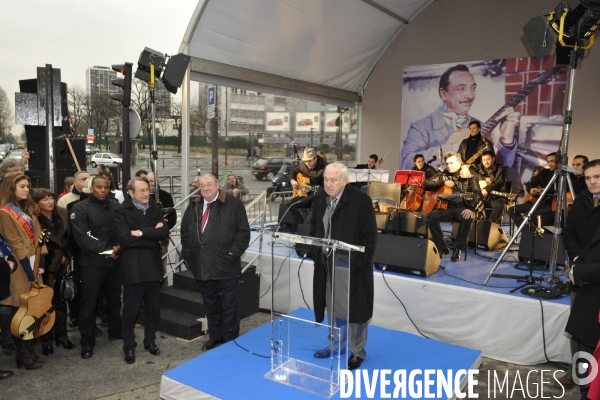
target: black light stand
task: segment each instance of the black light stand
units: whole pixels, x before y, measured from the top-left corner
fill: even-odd
[[[567,155],[570,129],[572,121],[572,104],[575,74],[577,63],[578,50],[577,47],[571,52],[570,58],[568,88],[567,93],[567,104],[565,114],[560,150],[557,154],[557,167],[552,178],[532,208],[507,245],[483,283],[484,287],[491,277],[508,278],[515,279],[514,275],[495,274],[494,272],[502,261],[511,245],[512,245],[518,235],[529,221],[538,207],[544,200],[549,190],[558,182],[554,226],[550,229],[553,236],[549,262],[550,268],[550,276],[547,278],[535,278],[546,282],[550,285],[541,290],[531,291],[525,288],[521,293],[539,298],[554,298],[561,297],[563,292],[558,288],[559,278],[555,276],[556,264],[558,252],[559,237],[562,231],[561,227],[563,200],[566,196],[565,189],[565,178],[572,190],[572,186],[568,173],[568,159]]]

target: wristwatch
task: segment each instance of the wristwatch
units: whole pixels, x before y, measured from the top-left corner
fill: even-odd
[[[142,237],[143,233],[141,230],[139,230],[140,234],[139,232],[139,237]]]

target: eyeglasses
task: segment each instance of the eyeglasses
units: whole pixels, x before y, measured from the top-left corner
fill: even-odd
[[[138,193],[150,193],[150,189],[140,189],[135,191]]]

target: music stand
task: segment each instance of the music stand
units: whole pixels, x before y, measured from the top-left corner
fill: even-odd
[[[395,174],[394,182],[402,183],[400,184],[404,187],[409,185],[414,186],[422,186],[423,180],[424,182],[425,172],[421,171],[409,170],[398,170]]]
[[[389,170],[360,169],[350,168],[349,171],[349,182],[365,182],[374,181],[387,183],[389,179]]]

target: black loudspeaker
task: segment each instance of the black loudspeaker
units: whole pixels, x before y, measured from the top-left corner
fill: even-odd
[[[391,230],[398,234],[403,235],[425,238],[428,232],[426,232],[427,226],[427,214],[407,211],[399,211],[398,213],[392,216],[390,227]],[[428,238],[431,238],[430,233]]]
[[[507,245],[508,241],[507,235],[499,225],[493,222],[486,220],[477,221],[477,247],[487,250],[497,250]],[[468,240],[469,244],[475,246],[475,230],[473,226],[470,232]],[[458,233],[459,224],[454,222],[451,235],[451,239],[455,239]]]
[[[30,154],[29,164],[29,169],[34,175],[39,177],[38,187],[50,187],[46,181],[46,175],[48,167],[48,155],[46,152],[44,140],[45,136],[44,131],[45,127],[33,126],[26,126],[27,139],[27,149]],[[65,176],[72,176],[77,170],[77,168],[70,150],[64,138],[57,138],[53,140],[55,167],[56,171],[55,178],[55,190],[62,190],[62,181]],[[86,169],[85,139],[71,139],[71,143],[76,157],[82,170]],[[63,177],[60,179],[58,171],[63,171]],[[42,134],[39,135],[40,128]]]
[[[550,249],[552,245],[552,234],[545,234],[541,236],[528,231],[522,231],[518,254],[519,258],[531,259],[532,251],[532,239],[535,235],[533,254],[533,260],[540,260],[548,262],[550,259]],[[559,236],[559,241],[557,259],[556,261],[557,265],[565,265],[565,251],[562,236]]]
[[[296,225],[296,223],[293,217],[290,212],[286,212],[288,208],[288,204],[280,204],[279,212],[278,217],[278,222],[279,224],[288,225]],[[307,214],[307,209],[300,208],[298,209],[303,216],[306,222]]]
[[[167,90],[172,93],[176,95],[177,90],[181,85],[191,58],[190,56],[181,53],[171,57],[163,74],[162,81]]]
[[[310,254],[312,246],[304,244],[296,243],[295,246],[296,252],[298,256],[311,258]],[[310,236],[310,224],[298,224],[298,230],[297,234],[303,236]]]
[[[386,266],[386,270],[425,277],[435,273],[439,267],[440,263],[440,259],[438,251],[433,242],[427,239],[399,236],[379,234],[375,251],[374,260],[375,267],[381,270]]]

